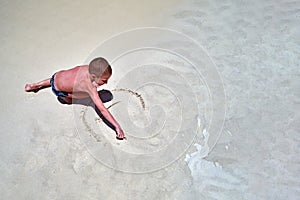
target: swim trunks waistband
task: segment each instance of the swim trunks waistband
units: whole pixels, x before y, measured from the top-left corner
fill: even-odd
[[[54,94],[59,97],[67,97],[68,96],[68,92],[60,91],[55,88],[54,83],[54,78],[55,74],[51,77],[50,81],[51,87]]]

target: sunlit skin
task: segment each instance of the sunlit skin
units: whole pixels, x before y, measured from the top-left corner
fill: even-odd
[[[98,77],[94,74],[90,74],[88,70],[89,66],[88,65],[78,66],[71,69],[59,71],[55,75],[54,81],[54,85],[56,89],[61,91],[68,92],[68,97],[62,97],[65,102],[71,103],[73,99],[77,99],[89,97],[91,98],[104,117],[114,126],[117,134],[117,138],[121,139],[125,138],[123,130],[115,119],[104,105],[99,96],[97,91],[97,87],[107,83],[111,75],[112,74],[104,74],[100,77]],[[52,86],[50,83],[50,78],[37,83],[27,84],[25,86],[25,92],[38,92],[40,89]]]

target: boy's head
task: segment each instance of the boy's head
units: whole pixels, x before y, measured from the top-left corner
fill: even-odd
[[[110,77],[112,73],[112,69],[107,60],[101,57],[99,57],[92,60],[89,65],[89,72],[91,76],[92,81],[94,81],[99,85],[105,84]]]

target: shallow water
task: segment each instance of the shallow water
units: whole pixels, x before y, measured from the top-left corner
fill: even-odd
[[[220,139],[215,147],[205,159],[194,156],[189,163],[194,182],[195,191],[202,199],[298,199],[300,192],[298,175],[299,173],[299,125],[299,74],[299,32],[296,28],[299,15],[300,2],[292,1],[267,1],[261,2],[257,1],[233,3],[229,1],[195,1],[190,4],[180,8],[178,12],[174,13],[175,21],[171,27],[179,29],[196,39],[207,49],[214,60],[223,79],[227,98],[226,102],[227,110],[223,132]],[[216,161],[222,168],[213,165]]]

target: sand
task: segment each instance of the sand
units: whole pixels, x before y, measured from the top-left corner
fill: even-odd
[[[0,189],[1,199],[296,199],[300,195],[299,168],[299,90],[299,1],[254,1],[248,2],[214,1],[176,1],[170,2],[150,1],[111,1],[106,3],[99,1],[82,2],[78,1],[40,2],[32,0],[24,2],[10,1],[1,3],[1,50],[0,59],[3,72],[1,73],[2,97],[1,102]],[[114,98],[105,104],[121,124],[127,137],[126,141],[115,140],[115,133],[99,118],[91,106],[60,104],[49,88],[36,93],[24,93],[24,84],[47,78],[58,70],[86,63],[96,56],[105,56],[112,64],[114,72],[109,84],[99,88],[111,90]]]

